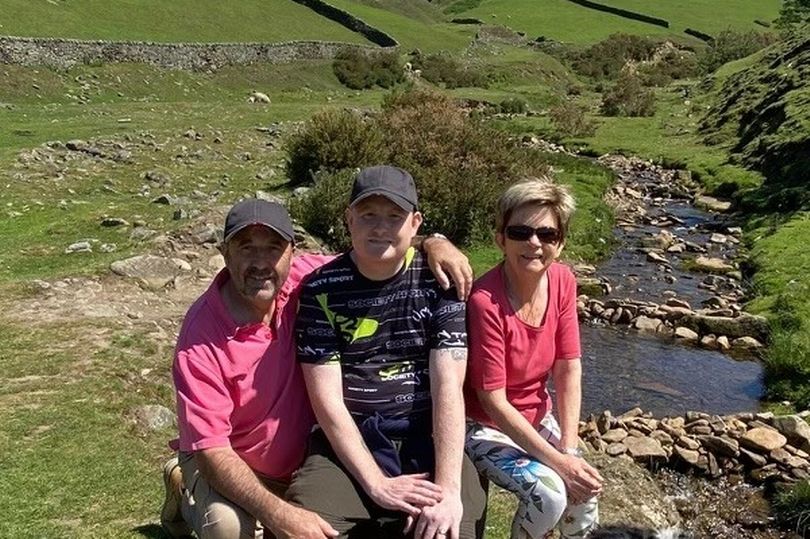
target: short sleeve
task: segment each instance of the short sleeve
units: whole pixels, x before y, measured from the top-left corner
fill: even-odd
[[[322,364],[337,362],[340,358],[341,342],[333,324],[334,315],[328,306],[328,295],[324,293],[319,293],[317,289],[305,284],[301,290],[295,326],[296,342],[296,355],[299,363]]]
[[[581,357],[580,335],[576,299],[576,279],[568,267],[562,266],[559,293],[559,317],[555,337],[556,359],[576,359]]]
[[[180,450],[185,451],[195,451],[215,447],[230,447],[229,437],[232,432],[230,418],[233,408],[233,403],[223,378],[203,346],[196,345],[189,348],[178,348],[173,367],[173,375],[177,397],[178,424],[180,436]]]
[[[434,309],[431,319],[429,341],[430,349],[467,348],[466,304],[458,300],[455,287],[447,290],[439,290],[439,299]]]
[[[468,369],[468,378],[470,386],[474,389],[491,390],[502,388],[506,386],[505,348],[504,327],[499,308],[494,302],[489,294],[481,291],[475,291],[471,296],[467,306],[467,326],[469,334]]]

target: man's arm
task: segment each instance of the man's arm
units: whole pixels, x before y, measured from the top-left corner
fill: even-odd
[[[340,460],[375,503],[384,508],[405,512],[412,516],[419,515],[421,507],[435,504],[442,496],[441,490],[427,479],[427,474],[402,475],[395,477],[387,477],[379,467],[364,442],[360,433],[343,400],[341,368],[339,364],[309,364],[303,363],[302,367],[312,405],[319,423]]]
[[[338,536],[338,532],[315,513],[290,505],[273,494],[264,486],[251,469],[229,446],[201,450],[195,453],[200,473],[205,480],[219,493],[244,509],[258,520],[279,539],[294,538],[321,539]]]
[[[439,236],[415,236],[413,245],[425,253],[429,267],[442,288],[446,291],[453,282],[456,286],[457,294],[460,301],[466,300],[472,288],[473,278],[473,272],[467,257],[447,239]]]
[[[425,508],[416,525],[415,538],[432,539],[437,536],[455,539],[459,537],[459,531],[463,510],[461,499],[461,470],[464,451],[465,417],[462,387],[466,370],[467,348],[443,348],[430,351],[430,373],[433,421],[433,432],[435,456],[435,481],[442,489],[444,496],[441,502],[434,506]]]

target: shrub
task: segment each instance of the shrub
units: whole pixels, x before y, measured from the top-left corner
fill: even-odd
[[[495,201],[505,187],[523,176],[542,174],[549,170],[541,153],[521,147],[497,132],[470,118],[461,107],[448,97],[424,89],[415,89],[410,91],[393,93],[384,100],[382,113],[373,120],[374,125],[362,133],[380,133],[385,150],[372,162],[349,165],[345,168],[385,163],[401,167],[413,174],[419,190],[420,208],[424,217],[423,233],[442,232],[459,245],[491,237]],[[308,230],[320,235],[335,248],[346,247],[343,229],[337,226],[348,199],[348,185],[354,172],[345,170],[337,174],[327,172],[318,174],[316,182],[304,199],[295,201],[292,207],[293,214]]]
[[[602,99],[601,110],[605,116],[627,116],[631,117],[646,116],[652,116],[655,111],[655,97],[653,91],[644,87],[639,76],[631,73],[624,73],[617,81],[614,86],[605,92]]]
[[[364,89],[379,86],[385,88],[389,88],[404,80],[404,70],[396,52],[381,52],[369,54],[354,48],[347,48],[338,52],[333,62],[333,69],[340,82],[351,89]]]
[[[507,114],[524,114],[527,112],[528,108],[526,101],[520,98],[507,98],[500,102],[499,107],[499,112]]]
[[[565,100],[553,107],[549,111],[549,116],[555,131],[562,136],[571,137],[587,137],[591,136],[595,133],[596,127],[595,122],[588,117],[586,108],[572,101]]]
[[[420,55],[414,56],[412,62],[414,68],[421,70],[421,77],[434,84],[442,84],[447,88],[470,87],[488,87],[488,77],[483,74],[477,72],[472,68],[464,66],[458,61],[447,53],[436,53],[438,54]]]
[[[285,143],[285,149],[287,153],[286,171],[292,185],[299,185],[310,182],[315,174],[322,170],[333,171],[348,168],[365,166],[381,162],[385,154],[384,141],[374,122],[348,110],[328,110],[317,114],[297,133],[291,136]]]
[[[639,62],[649,60],[658,46],[654,40],[639,36],[623,34],[613,34],[606,39],[578,53],[573,53],[571,60],[572,67],[578,74],[599,79],[616,79],[624,66],[628,61]]]
[[[794,529],[800,537],[806,537],[810,530],[810,481],[806,479],[791,486],[786,486],[779,490],[776,496],[774,505],[777,517],[783,525]]]
[[[662,54],[656,54],[652,61],[639,66],[639,74],[644,85],[649,86],[666,86],[674,80],[688,78],[692,77],[698,74],[699,68],[697,58],[694,53],[681,51],[673,48],[665,50]]]
[[[777,41],[778,37],[771,33],[764,33],[752,31],[746,32],[736,31],[728,29],[719,33],[711,44],[700,55],[698,61],[701,72],[705,74],[711,73],[724,64],[747,56]]]
[[[332,248],[339,251],[346,250],[350,245],[350,238],[345,224],[344,213],[349,199],[352,183],[356,174],[356,169],[346,169],[336,172],[320,172],[315,177],[314,187],[304,195],[291,198],[289,204],[291,214],[302,223],[308,232],[323,240]]]

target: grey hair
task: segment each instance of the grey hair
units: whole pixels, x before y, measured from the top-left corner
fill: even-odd
[[[496,231],[502,233],[513,213],[519,208],[526,205],[537,205],[550,209],[557,219],[559,229],[563,240],[567,237],[570,219],[575,209],[575,200],[566,186],[553,183],[549,177],[529,177],[509,187],[500,197],[497,203],[496,220]]]

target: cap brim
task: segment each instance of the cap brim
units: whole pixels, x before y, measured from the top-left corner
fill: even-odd
[[[414,203],[408,200],[404,197],[391,191],[384,189],[373,189],[363,193],[350,203],[351,208],[361,201],[371,196],[383,196],[395,204],[402,209],[409,212],[416,211],[417,207]]]
[[[294,243],[294,237],[291,237],[286,233],[280,230],[276,227],[262,222],[250,222],[242,225],[238,227],[233,230],[223,239],[223,243],[227,243],[231,239],[238,233],[248,227],[253,226],[263,226],[275,232],[280,235],[283,239],[291,243]]]

